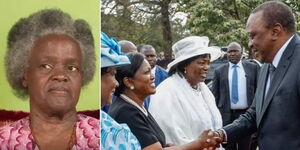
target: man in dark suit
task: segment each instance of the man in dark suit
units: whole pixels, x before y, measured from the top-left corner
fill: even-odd
[[[212,89],[213,94],[214,94],[217,106],[222,116],[223,122],[223,126],[231,123],[247,110],[251,105],[253,100],[257,83],[257,79],[259,66],[250,62],[241,60],[242,54],[242,50],[240,44],[233,42],[228,45],[227,51],[227,55],[229,62],[217,68],[214,73],[214,77]],[[250,136],[246,136],[248,137],[241,138],[236,142],[229,142],[225,148],[228,150],[250,150]]]
[[[155,87],[156,87],[163,81],[167,78],[168,78],[168,73],[161,67],[157,65],[156,66],[157,58],[156,51],[154,47],[151,45],[143,45],[140,50],[140,54],[141,52],[145,57],[146,59],[149,63],[151,67],[151,71],[155,78]],[[144,105],[147,110],[149,107],[150,102],[151,98],[151,94],[150,96],[148,96],[144,102]]]
[[[261,57],[259,53],[255,52],[257,53],[252,53],[252,59],[248,60],[251,62],[257,64],[260,68],[262,65],[261,60],[260,56]]]
[[[262,57],[262,62],[265,62],[260,71],[258,85],[253,103],[247,111],[231,124],[228,125],[223,128],[213,133],[223,138],[223,141],[236,141],[240,138],[251,134],[257,130],[258,136],[258,145],[260,150],[300,150],[300,85],[300,39],[296,32],[295,20],[291,9],[283,3],[278,1],[269,1],[260,5],[251,12],[246,25],[246,30],[250,36],[249,44],[252,51],[259,53]]]

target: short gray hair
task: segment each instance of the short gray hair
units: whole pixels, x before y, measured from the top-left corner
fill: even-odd
[[[233,49],[237,50],[242,51],[241,45],[237,42],[232,42],[228,45],[227,49],[228,47],[228,51],[229,49]]]
[[[141,53],[144,53],[144,51],[150,49],[154,50],[155,54],[156,52],[155,48],[151,45],[143,45],[140,50]]]
[[[62,34],[72,38],[78,43],[81,49],[82,53],[83,60],[82,64],[83,68],[83,82],[82,86],[87,85],[92,79],[94,75],[95,71],[95,60],[94,41],[92,33],[90,28],[87,22],[83,20],[73,20],[70,15],[58,9],[44,9],[33,14],[26,18],[22,18],[13,25],[8,34],[7,41],[7,49],[5,59],[6,74],[8,81],[10,85],[13,89],[15,95],[21,98],[25,98],[29,95],[27,89],[22,85],[22,81],[25,69],[27,66],[29,53],[35,41],[41,37],[50,34]]]
[[[277,23],[280,23],[287,32],[294,34],[296,31],[296,23],[295,18],[292,12],[291,8],[284,3],[280,1],[267,1],[260,5],[255,8],[251,13],[253,14],[258,12],[261,11],[263,12],[263,18],[265,21],[267,25],[266,27],[269,28],[273,26]]]

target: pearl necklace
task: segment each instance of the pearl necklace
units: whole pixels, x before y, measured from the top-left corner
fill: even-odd
[[[142,104],[142,107],[139,105],[133,100],[124,94],[121,94],[120,97],[127,102],[135,106],[136,107],[143,113],[147,116],[148,116],[148,113],[144,106]]]

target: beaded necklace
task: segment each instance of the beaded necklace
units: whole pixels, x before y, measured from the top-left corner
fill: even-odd
[[[78,123],[75,123],[73,127],[72,132],[70,138],[68,142],[68,146],[66,150],[72,150],[73,147],[76,143],[76,124]],[[34,133],[32,129],[33,129],[32,127],[30,117],[29,120],[29,126],[33,137],[32,142],[32,148],[34,149],[35,146],[36,148],[37,146],[38,150],[43,150],[40,147],[38,139],[36,138]]]

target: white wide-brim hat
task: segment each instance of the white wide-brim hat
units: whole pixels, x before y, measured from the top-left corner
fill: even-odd
[[[168,73],[172,67],[183,61],[193,57],[196,56],[206,54],[210,54],[211,59],[210,60],[211,62],[217,59],[221,56],[221,49],[218,47],[214,46],[208,47],[209,42],[209,38],[205,36],[190,36],[176,42],[172,47],[172,51],[175,56],[175,60],[168,64],[167,69]]]

